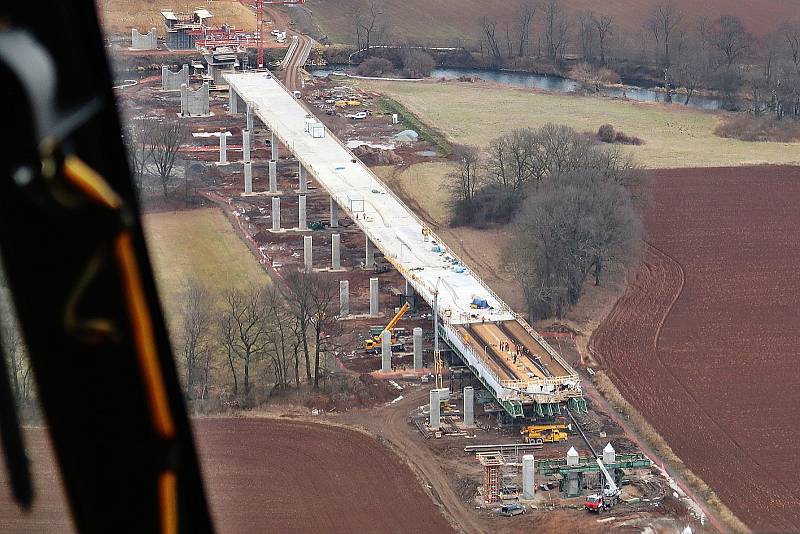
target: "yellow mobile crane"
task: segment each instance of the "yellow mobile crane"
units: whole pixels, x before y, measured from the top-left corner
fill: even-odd
[[[394,349],[397,342],[397,337],[395,336],[394,329],[397,324],[406,313],[410,307],[409,303],[406,302],[398,311],[392,319],[387,324],[383,330],[391,332],[391,340],[392,348]],[[380,350],[382,345],[381,338],[382,332],[375,335],[365,341],[365,349],[368,351],[375,351]]]
[[[530,425],[522,427],[521,432],[525,439],[526,443],[536,440],[540,440],[543,442],[558,442],[568,440],[568,435],[567,431],[571,429],[569,424],[548,424],[546,425]]]

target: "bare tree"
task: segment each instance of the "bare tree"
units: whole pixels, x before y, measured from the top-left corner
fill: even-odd
[[[203,382],[202,391],[206,390],[211,351],[212,299],[208,289],[195,281],[190,281],[186,286],[181,296],[181,315],[180,344],[185,374],[185,396],[188,401],[194,398],[194,391],[197,379],[201,378]]]
[[[545,26],[544,30],[548,57],[553,62],[560,61],[563,57],[568,42],[569,22],[568,16],[561,8],[559,0],[549,0],[545,7]]]
[[[609,37],[613,35],[613,17],[609,15],[600,15],[592,18],[597,34],[600,53],[601,64],[606,66],[606,49],[608,36]]]
[[[445,186],[450,195],[451,203],[455,205],[460,204],[471,205],[482,179],[480,172],[480,152],[476,147],[470,146],[457,146],[453,148],[453,153],[456,164],[456,168],[447,175],[447,179]]]
[[[311,308],[310,323],[314,338],[314,389],[319,388],[320,368],[320,358],[323,353],[328,353],[338,350],[344,330],[341,323],[338,319],[339,310],[338,287],[338,282],[329,277],[314,273],[303,273],[300,275],[309,278],[308,285],[312,288],[311,295]]]
[[[530,41],[530,27],[536,12],[536,5],[529,0],[521,2],[516,14],[517,44],[518,44],[517,53],[518,57],[522,57],[526,54]]]
[[[594,60],[595,50],[595,32],[594,17],[592,11],[586,11],[579,14],[578,19],[578,37],[582,55],[585,61],[590,62]]]
[[[481,29],[482,37],[486,39],[487,46],[494,62],[499,63],[501,58],[501,54],[499,45],[496,34],[497,28],[497,19],[484,16],[481,23]]]
[[[224,308],[220,319],[221,341],[226,350],[234,379],[234,390],[238,392],[236,377],[236,362],[241,363],[243,389],[245,398],[249,400],[251,391],[251,376],[254,366],[262,357],[269,343],[266,301],[264,294],[264,289],[251,287],[247,290],[229,289],[223,293]]]
[[[307,382],[312,381],[311,358],[311,348],[309,341],[314,303],[313,293],[315,289],[311,283],[311,279],[302,272],[290,272],[286,277],[287,292],[286,297],[290,311],[295,320],[294,327],[295,334],[299,342],[299,347],[304,357]]]
[[[143,192],[144,182],[144,176],[147,164],[152,156],[153,150],[150,140],[152,135],[151,131],[156,123],[151,119],[136,119],[130,118],[126,120],[123,130],[123,141],[127,151],[129,166],[133,180],[139,193]]]
[[[291,313],[285,300],[274,285],[265,290],[266,308],[266,317],[269,327],[266,333],[269,343],[266,351],[269,358],[275,378],[276,388],[288,389],[291,378],[291,367],[294,362],[294,376],[295,384],[299,389],[299,370],[296,356],[298,352],[299,341],[296,335],[294,326],[296,319]]]
[[[168,192],[168,187],[173,177],[172,175],[178,153],[189,137],[189,130],[184,124],[176,119],[170,119],[154,123],[149,132],[149,140],[148,144],[152,151],[151,156],[163,189],[163,194],[166,199]]]
[[[783,23],[779,29],[779,33],[783,38],[792,65],[797,73],[800,74],[800,18]]]
[[[715,21],[710,30],[710,43],[717,50],[721,57],[720,64],[728,69],[745,59],[752,49],[754,43],[754,39],[752,35],[746,31],[742,22],[739,18],[728,15],[724,15]]]
[[[355,8],[351,16],[356,31],[357,45],[358,49],[369,49],[370,47],[380,43],[380,37],[384,30],[383,23],[383,12],[379,9],[375,0],[372,0]]]
[[[663,43],[663,55],[662,62],[665,67],[671,66],[671,51],[672,41],[675,30],[682,21],[683,16],[678,10],[672,0],[660,3],[653,9],[647,24],[656,39],[658,44],[659,38]]]

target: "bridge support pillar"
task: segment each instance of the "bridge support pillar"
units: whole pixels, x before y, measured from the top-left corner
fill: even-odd
[[[349,303],[349,280],[341,280],[339,284],[340,300],[340,310],[339,317],[346,317],[350,314]]]
[[[439,389],[432,389],[430,392],[429,422],[429,426],[434,430],[440,430],[440,404]]]
[[[271,193],[277,193],[277,169],[275,160],[270,160],[268,164],[269,174],[269,182],[270,186],[269,191]]]
[[[535,498],[535,458],[533,454],[525,454],[522,459],[522,498],[526,500],[531,500]]]
[[[475,426],[474,419],[474,388],[469,386],[463,389],[463,400],[464,406],[463,406],[464,428],[472,428]]]
[[[298,161],[298,169],[299,191],[301,193],[307,193],[307,179],[306,172],[304,168],[302,163]]]
[[[331,267],[333,270],[337,270],[341,269],[340,248],[340,234],[332,234],[331,239],[331,260],[332,264]]]
[[[280,218],[280,197],[272,197],[272,231],[276,232],[280,231],[280,225],[281,227]]]
[[[299,203],[298,206],[298,231],[304,231],[308,229],[306,218],[306,196],[301,194],[298,198]]]
[[[373,247],[370,241],[368,236],[365,235],[365,269],[371,269],[374,264],[374,252]]]
[[[338,228],[338,205],[332,196],[330,199],[330,228]]]
[[[243,160],[246,163],[251,161],[250,157],[251,143],[251,138],[249,130],[243,130],[242,134],[243,138],[242,140]]]
[[[247,194],[252,193],[252,163],[248,161],[244,163],[244,192]]]
[[[381,336],[381,344],[382,364],[381,368],[382,372],[391,372],[391,359],[392,355],[391,338],[391,333],[387,330],[383,330]]]
[[[416,326],[413,330],[413,343],[414,365],[414,370],[423,369],[423,357],[422,344],[423,340],[422,333],[422,328]]]
[[[253,106],[248,103],[246,113],[246,128],[248,131],[252,131],[254,126],[254,119]]]
[[[229,114],[238,114],[238,108],[239,98],[232,86],[229,86]]]
[[[306,272],[311,272],[313,267],[313,261],[312,256],[313,252],[312,243],[312,236],[304,236],[304,268]]]
[[[220,131],[219,142],[219,165],[227,165],[227,140],[226,131]]]
[[[273,131],[271,134],[271,160],[277,160],[279,155],[278,144],[279,143],[278,138]]]
[[[370,278],[369,287],[369,304],[369,312],[371,316],[377,316],[379,312],[379,301],[378,297],[379,287],[379,278]]]

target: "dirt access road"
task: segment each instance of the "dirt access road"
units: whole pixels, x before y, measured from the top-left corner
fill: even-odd
[[[800,493],[795,482],[800,474],[800,458],[797,454],[797,407],[800,403],[800,371],[797,366],[797,347],[800,343],[800,246],[796,237],[800,221],[800,167],[765,167],[655,171],[654,202],[646,217],[649,247],[626,292],[592,337],[591,346],[619,390],[653,425],[690,469],[705,481],[744,523],[756,531],[794,531],[800,523]]]

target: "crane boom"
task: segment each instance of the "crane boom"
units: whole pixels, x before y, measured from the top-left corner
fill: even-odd
[[[405,314],[410,307],[407,301],[403,305],[395,315],[389,322],[384,329],[391,332],[397,324]]]

